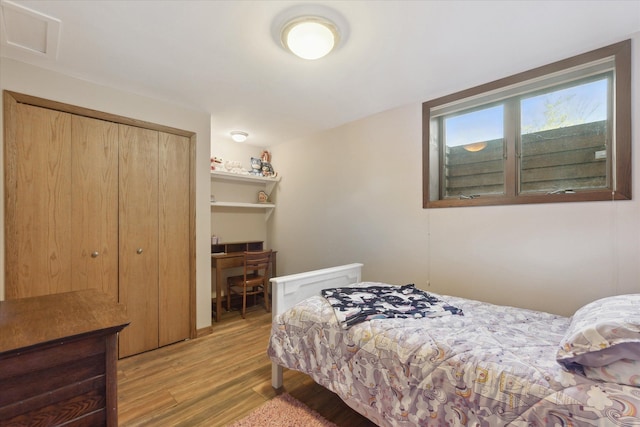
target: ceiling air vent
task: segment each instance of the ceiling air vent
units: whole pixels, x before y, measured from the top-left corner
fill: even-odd
[[[17,59],[27,59],[27,55],[31,56],[35,55],[44,58],[55,60],[57,56],[61,25],[61,21],[57,19],[9,1],[1,0],[0,5],[0,41],[2,45],[2,55],[13,57]]]

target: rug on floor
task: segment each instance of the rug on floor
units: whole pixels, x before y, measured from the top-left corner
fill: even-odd
[[[253,411],[246,417],[229,425],[228,427],[253,427],[257,426],[264,427],[338,427],[337,425],[327,420],[301,402],[286,393],[283,393],[268,401]]]

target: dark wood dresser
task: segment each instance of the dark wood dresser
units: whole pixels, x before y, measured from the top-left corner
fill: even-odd
[[[114,302],[113,298],[95,290],[79,291],[13,300],[0,301],[0,426],[58,426],[117,426],[117,333],[128,324],[125,307]]]

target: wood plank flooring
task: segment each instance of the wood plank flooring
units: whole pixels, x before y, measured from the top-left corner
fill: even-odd
[[[120,360],[118,364],[118,409],[120,426],[224,426],[247,415],[251,411],[282,392],[287,392],[339,426],[352,427],[370,427],[375,425],[351,409],[333,393],[318,385],[306,375],[295,371],[284,370],[284,388],[275,391],[271,386],[271,363],[266,353],[271,325],[271,313],[267,313],[262,306],[248,307],[247,318],[243,320],[238,311],[223,313],[222,322],[213,324],[213,333],[197,339],[186,341]]]

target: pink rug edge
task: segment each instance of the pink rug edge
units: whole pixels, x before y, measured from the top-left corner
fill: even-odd
[[[287,393],[286,392],[272,398],[253,410],[247,415],[241,419],[230,424],[226,427],[247,427],[258,426],[263,427],[274,426],[299,426],[340,427],[328,420],[317,412]],[[284,408],[277,408],[282,404],[291,406],[293,410],[288,415],[281,412]],[[268,418],[270,423],[265,424],[264,416]],[[274,410],[278,415],[274,417],[271,414]],[[291,419],[291,415],[295,415],[296,419]]]

